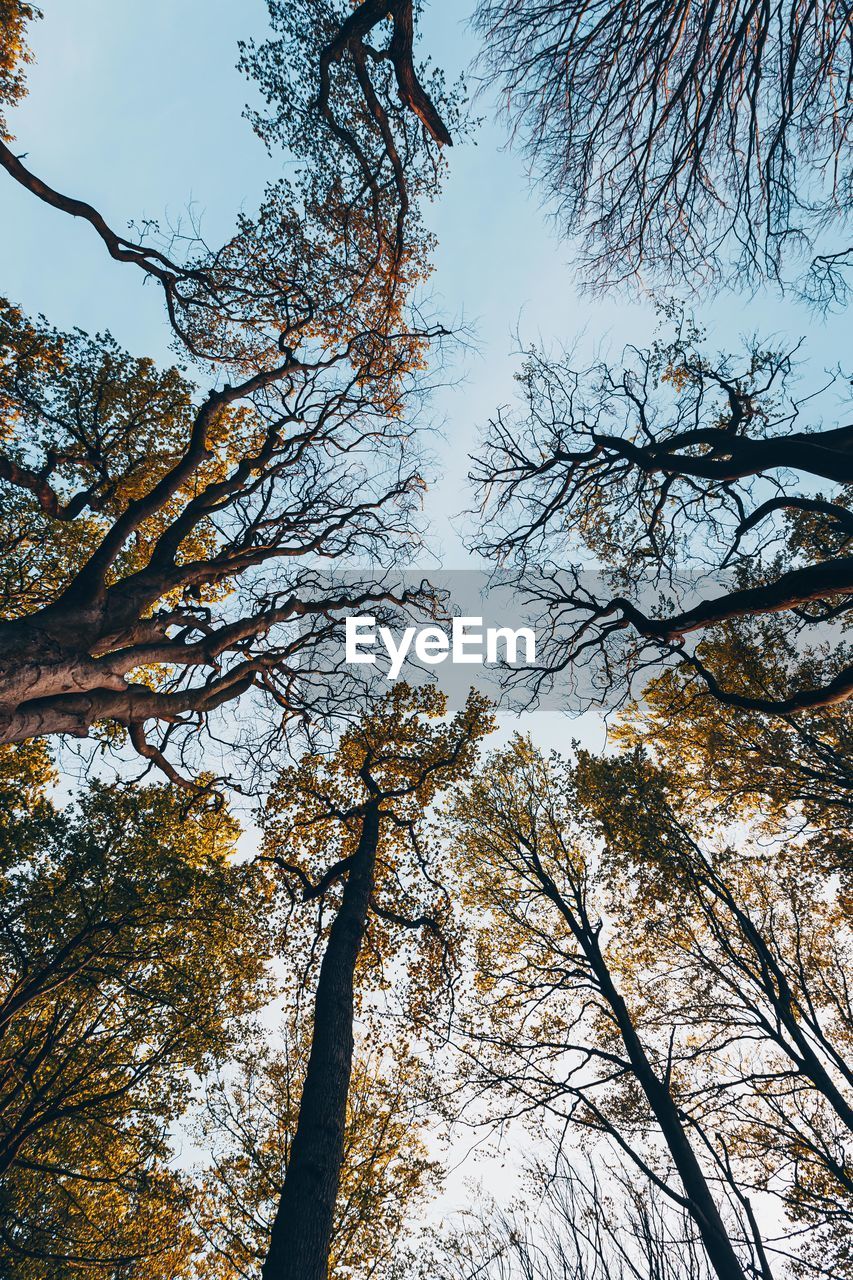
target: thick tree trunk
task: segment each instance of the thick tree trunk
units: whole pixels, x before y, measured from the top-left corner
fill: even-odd
[[[845,426],[821,432],[798,432],[790,435],[760,439],[736,435],[724,430],[691,432],[692,441],[672,439],[641,445],[623,437],[593,433],[595,444],[612,454],[627,459],[647,474],[657,473],[698,478],[723,483],[785,469],[816,476],[842,485],[853,480],[853,427]],[[687,443],[696,443],[696,435],[702,435],[702,443],[715,445],[713,451],[702,456],[678,452]]]
[[[262,1276],[264,1280],[327,1280],[330,1243],[344,1147],[344,1132],[354,1044],[353,1031],[354,973],[364,935],[373,883],[379,824],[378,802],[374,801],[366,808],[358,846],[345,884],[340,907],[331,927],[321,967],[315,1000],[313,1036],[296,1131]]]

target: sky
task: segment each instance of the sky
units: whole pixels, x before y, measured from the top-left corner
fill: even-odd
[[[265,34],[265,5],[258,0],[48,0],[45,17],[31,32],[36,61],[29,75],[30,95],[10,117],[18,151],[36,173],[63,192],[91,201],[117,230],[144,217],[176,222],[192,207],[211,243],[227,235],[240,208],[254,211],[266,180],[277,171],[241,114],[252,89],[236,69],[238,39]],[[431,548],[447,570],[473,564],[457,514],[467,505],[467,458],[491,412],[513,399],[518,342],[570,343],[617,352],[626,341],[644,343],[654,335],[652,299],[621,296],[596,301],[584,296],[571,268],[571,246],[559,239],[527,178],[523,159],[506,145],[505,128],[494,120],[494,104],[484,95],[474,109],[487,119],[472,142],[453,149],[445,195],[429,209],[428,220],[438,239],[433,293],[441,311],[470,330],[472,341],[452,371],[452,384],[437,392],[431,408],[442,432],[432,449],[439,471],[426,499]],[[170,361],[169,336],[159,292],[136,272],[111,261],[90,227],[41,205],[5,176],[0,181],[0,291],[31,313],[43,312],[56,327],[109,331],[132,352]],[[822,318],[772,292],[752,297],[732,292],[703,300],[698,314],[722,347],[751,332],[807,339],[805,350],[819,365],[831,365],[845,356],[844,324],[836,317]],[[447,69],[450,80],[469,65],[476,51],[465,2],[431,0],[420,29],[420,48]],[[597,748],[604,744],[605,727],[594,712],[573,723],[555,712],[503,717],[500,738],[517,728],[532,730],[544,748],[566,746],[574,736]]]

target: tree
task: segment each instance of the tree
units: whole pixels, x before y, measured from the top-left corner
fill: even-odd
[[[195,1216],[206,1245],[205,1256],[224,1260],[228,1275],[254,1277],[263,1261],[298,1118],[301,1091],[310,1045],[305,1026],[297,1024],[284,1027],[282,1050],[251,1047],[242,1057],[237,1081],[222,1072],[208,1090],[199,1126],[199,1137],[210,1164],[202,1172]],[[329,1256],[329,1272],[371,1280],[387,1274],[399,1249],[407,1219],[437,1184],[440,1170],[428,1156],[415,1102],[420,1091],[418,1067],[393,1045],[390,1054],[356,1052],[348,1095],[342,1163]]]
[[[842,702],[853,692],[853,667],[841,631],[853,592],[850,503],[852,426],[799,429],[809,397],[794,394],[792,358],[752,345],[743,358],[705,356],[697,330],[683,324],[672,342],[643,350],[628,348],[622,370],[601,363],[584,372],[532,352],[522,372],[523,416],[498,415],[472,477],[480,488],[484,518],[482,551],[505,562],[514,581],[541,606],[545,631],[536,680],[540,684],[559,672],[583,673],[601,697],[663,661],[676,660],[720,701],[739,710],[785,716]],[[758,657],[770,625],[784,626],[783,641],[798,659],[776,646],[777,664]],[[588,569],[571,562],[579,552],[595,558]],[[830,658],[819,651],[826,643],[836,646]]]
[[[647,9],[617,0],[480,0],[476,17],[488,79],[495,85],[565,228],[581,236],[584,277],[595,285],[619,284],[644,272],[693,284],[716,274],[779,277],[786,257],[802,251],[829,222],[843,227],[852,209],[849,165],[851,48],[848,6],[779,0],[769,6],[674,3]],[[831,277],[849,261],[849,248],[832,247],[822,263]]]
[[[730,1274],[734,1264],[770,1280],[774,1256],[805,1271],[832,1262],[832,1274],[847,1274],[851,1233],[851,1086],[849,1048],[853,1027],[848,995],[850,940],[848,903],[833,877],[815,863],[808,840],[794,841],[784,828],[769,851],[767,835],[738,825],[735,842],[694,794],[681,811],[684,792],[638,753],[599,759],[581,751],[573,767],[555,755],[546,761],[522,738],[489,760],[449,817],[469,908],[482,917],[477,944],[477,981],[483,993],[468,1017],[464,1047],[477,1091],[491,1090],[494,1119],[535,1114],[553,1117],[560,1135],[571,1129],[596,1141],[592,1156],[600,1166],[604,1138],[669,1202],[688,1213],[715,1274]],[[767,1200],[775,1199],[785,1217],[761,1212]],[[718,1253],[721,1231],[736,1255]]]
[[[732,709],[711,694],[699,675],[685,666],[664,672],[645,687],[642,707],[630,706],[612,732],[612,738],[628,747],[641,746],[665,769],[670,794],[677,797],[677,807],[684,813],[698,801],[709,822],[731,824],[742,821],[776,841],[784,830],[800,844],[807,842],[814,860],[827,875],[838,871],[849,885],[851,807],[853,803],[853,776],[849,708],[846,702],[812,710],[809,716],[782,716]],[[797,670],[801,660],[782,626],[767,619],[756,637],[726,634],[699,646],[703,665],[714,670],[724,687],[736,687],[743,667],[755,674],[766,667],[786,670],[792,683],[815,685],[831,676],[830,662],[817,660]]]
[[[771,1280],[763,1235],[736,1182],[722,1176],[691,1105],[692,1042],[678,1021],[665,1024],[648,1015],[651,984],[672,972],[664,958],[658,966],[632,964],[633,952],[623,951],[619,928],[605,925],[605,909],[619,921],[634,908],[621,881],[612,899],[606,896],[592,834],[579,806],[570,770],[559,758],[542,759],[526,740],[517,738],[506,751],[493,755],[451,812],[448,828],[457,848],[467,905],[483,919],[477,942],[478,1001],[468,1031],[475,1086],[492,1092],[500,1116],[550,1113],[560,1126],[606,1137],[668,1201],[689,1213],[713,1274],[722,1280],[754,1273]]]
[[[36,7],[21,0],[3,0],[0,10],[0,27],[5,35],[0,53],[0,140],[7,142],[12,140],[3,110],[13,105],[25,96],[26,90],[23,68],[32,58],[25,39],[26,25],[41,14]]]
[[[302,163],[298,180],[271,182],[256,217],[242,216],[230,241],[211,251],[198,236],[183,247],[149,234],[136,241],[116,234],[92,205],[54,190],[0,141],[0,158],[10,178],[63,215],[85,219],[117,262],[138,269],[162,289],[177,348],[213,386],[204,392],[179,368],[162,370],[121,350],[109,335],[62,334],[6,302],[0,313],[0,414],[4,446],[0,461],[3,620],[0,624],[0,742],[17,742],[41,734],[85,734],[102,721],[126,728],[134,748],[180,778],[144,729],[153,720],[168,741],[199,727],[216,708],[255,688],[285,717],[323,710],[316,669],[336,666],[341,614],[366,603],[391,609],[422,598],[373,577],[347,583],[320,570],[368,556],[381,565],[414,537],[412,517],[422,483],[411,457],[415,411],[428,351],[443,331],[420,317],[415,293],[428,272],[429,243],[418,207],[434,190],[442,169],[433,144],[451,140],[412,61],[412,0],[349,6],[318,0],[297,12],[272,0],[274,39],[243,51],[242,66],[259,84],[270,109],[252,122],[264,141]],[[33,6],[11,3],[1,13],[10,34],[0,84],[7,105],[21,95],[24,21],[37,15]],[[390,42],[384,51],[365,44],[368,34],[385,31],[391,21]]]
[[[180,793],[167,786],[130,789],[95,785],[61,813],[44,794],[44,751],[37,743],[0,756],[4,792],[17,790],[24,803],[5,809],[0,836],[0,969],[0,1270],[12,1280],[57,1280],[72,1273],[86,1276],[183,1277],[198,1242],[187,1217],[184,1186],[170,1165],[169,1129],[187,1107],[193,1078],[230,1053],[241,1038],[243,1018],[270,997],[265,965],[266,893],[260,873],[231,861],[236,825],[222,809],[188,808]]]
[[[681,1023],[693,1040],[690,1093],[690,1119],[721,1148],[720,1167],[732,1179],[732,1162],[739,1166],[738,1186],[777,1196],[803,1235],[814,1233],[822,1240],[816,1251],[826,1257],[831,1241],[847,1256],[853,1224],[853,1073],[849,1068],[853,1020],[848,991],[851,944],[848,894],[813,856],[813,841],[779,827],[772,840],[766,823],[757,839],[740,831],[735,844],[709,820],[709,806],[685,803],[684,788],[636,751],[606,763],[580,752],[576,772],[579,800],[605,842],[607,876],[615,901],[629,882],[631,906],[620,921],[620,933],[630,959],[625,967],[639,970],[662,963],[673,975],[648,986],[648,1019],[667,1027]]]
[[[611,1163],[598,1173],[592,1160],[557,1152],[551,1167],[537,1161],[527,1171],[525,1197],[508,1213],[488,1204],[472,1207],[459,1229],[441,1232],[434,1244],[427,1274],[446,1280],[637,1280],[705,1280],[710,1274],[688,1213],[674,1209],[653,1187],[638,1185],[627,1171]]]
[[[332,760],[309,755],[296,767],[283,773],[270,799],[265,854],[281,870],[295,900],[319,904],[319,923],[329,914],[314,995],[311,1045],[288,1162],[262,1274],[265,1280],[326,1280],[332,1231],[339,1189],[353,1058],[357,974],[371,963],[363,947],[369,930],[375,964],[381,973],[383,958],[394,956],[399,962],[404,940],[413,932],[419,940],[414,1008],[421,1011],[433,987],[439,985],[448,959],[441,921],[449,916],[449,904],[418,838],[425,810],[440,791],[471,770],[478,742],[492,725],[484,701],[472,693],[465,708],[448,723],[429,724],[445,714],[444,698],[430,686],[417,693],[400,684],[344,735]]]

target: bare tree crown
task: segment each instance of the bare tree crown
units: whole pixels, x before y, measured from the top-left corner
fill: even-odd
[[[580,235],[587,283],[604,286],[626,281],[640,273],[693,283],[720,272],[778,276],[788,253],[802,252],[826,223],[845,224],[851,209],[851,18],[848,4],[777,0],[769,5],[683,0],[652,7],[626,0],[481,0],[475,20],[483,39],[483,62],[567,231]],[[849,253],[822,259],[831,275],[849,261]]]

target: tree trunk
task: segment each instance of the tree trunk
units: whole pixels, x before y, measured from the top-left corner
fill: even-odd
[[[575,908],[568,905],[556,885],[533,855],[533,866],[547,895],[563,916],[582,950],[600,992],[612,1012],[635,1078],[642,1089],[667,1145],[685,1192],[686,1206],[696,1225],[712,1269],[719,1280],[748,1280],[737,1256],[704,1173],[691,1144],[667,1081],[660,1078],[646,1052],[625,1001],[616,986],[598,940],[598,933],[589,920],[579,894],[575,894]]]
[[[746,1280],[746,1275],[738,1259],[704,1174],[687,1135],[676,1105],[667,1085],[655,1071],[640,1040],[625,1002],[614,985],[609,969],[593,935],[584,937],[579,936],[603,996],[611,1008],[635,1076],[645,1095],[666,1142],[689,1202],[689,1210],[696,1224],[710,1263],[718,1280]]]
[[[262,1275],[263,1280],[327,1280],[329,1252],[343,1155],[346,1113],[354,1044],[353,1027],[354,972],[364,935],[373,881],[379,830],[378,802],[372,801],[365,811],[359,843],[345,883],[340,907],[332,924],[321,967],[315,999],[312,1043],[299,1112],[299,1117]]]

